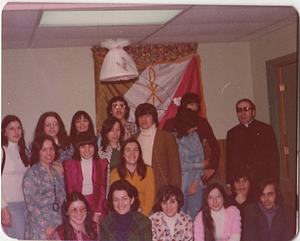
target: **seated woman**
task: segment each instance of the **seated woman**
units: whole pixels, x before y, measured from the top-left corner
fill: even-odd
[[[128,181],[137,188],[139,196],[140,204],[139,211],[146,216],[149,216],[152,208],[154,204],[155,190],[155,184],[153,171],[151,167],[145,164],[142,157],[142,153],[140,145],[138,141],[133,138],[128,138],[124,143],[120,151],[119,162],[118,167],[112,170],[110,178],[110,185],[117,180],[124,179]]]
[[[245,206],[250,203],[254,202],[256,199],[252,189],[251,188],[252,177],[250,173],[249,173],[247,169],[243,170],[240,170],[234,174],[233,180],[230,186],[231,186],[232,190],[232,194],[228,198],[228,204],[236,206],[240,211],[241,213],[242,218],[243,216],[243,211]]]
[[[87,131],[93,133],[91,134],[95,135],[94,126],[90,116],[89,115],[89,114],[84,111],[77,111],[73,116],[72,118],[70,132],[70,140],[73,146],[74,146],[75,140],[78,134],[78,133]]]
[[[151,221],[144,215],[137,211],[139,207],[139,202],[138,193],[137,189],[133,186],[126,180],[119,180],[110,185],[110,190],[108,196],[108,206],[111,212],[111,213],[104,218],[101,222],[100,228],[101,240],[110,241],[142,240],[140,241],[152,240],[151,225]]]
[[[62,214],[63,224],[58,227],[51,235],[48,240],[100,240],[100,229],[98,225],[90,219],[92,214],[90,208],[90,207],[87,201],[81,193],[77,192],[73,192],[68,194],[62,206]]]
[[[94,222],[98,223],[105,217],[107,213],[106,200],[106,188],[107,164],[107,160],[99,159],[98,155],[98,151],[97,142],[96,136],[89,132],[80,132],[75,141],[75,151],[72,159],[63,162],[66,194],[71,193],[75,191],[82,193],[86,199],[89,203],[92,213],[92,217]]]
[[[180,210],[183,205],[184,200],[183,193],[181,189],[175,185],[164,185],[158,190],[157,197],[157,203],[159,206],[161,211],[157,212],[153,214],[149,217],[152,223],[152,230],[153,240],[162,240],[160,241],[175,240],[177,241],[182,240],[193,240],[193,222],[190,216],[181,211]]]
[[[223,188],[220,184],[216,183],[210,183],[204,190],[203,194],[202,209],[197,215],[194,222],[194,240],[197,241],[239,241],[241,236],[241,221],[240,212],[237,207],[233,206],[228,206],[226,202],[226,196],[225,192]]]
[[[182,178],[182,183],[181,187],[183,191],[184,195],[184,204],[182,208],[183,212],[188,213],[194,221],[196,215],[200,209],[202,205],[202,196],[204,185],[201,179],[204,173],[204,168],[208,167],[208,161],[204,159],[204,153],[202,145],[198,135],[196,131],[199,121],[199,117],[196,112],[190,109],[182,107],[178,107],[177,113],[175,118],[176,122],[176,128],[174,134],[175,134],[179,149],[179,155],[181,164]]]
[[[61,205],[63,204],[65,197],[64,180],[52,166],[53,161],[56,160],[59,154],[53,138],[51,136],[43,135],[35,138],[32,144],[32,155],[30,161],[30,167],[24,175],[22,188],[28,212],[25,231],[25,239],[30,240],[47,240],[54,230],[62,223],[61,210]]]

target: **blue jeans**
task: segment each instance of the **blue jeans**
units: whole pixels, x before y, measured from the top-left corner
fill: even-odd
[[[25,224],[28,211],[26,206],[25,201],[21,202],[8,202],[8,207],[7,205],[8,210],[11,214],[12,218],[12,227],[4,227],[9,237],[18,239],[19,240],[24,240],[25,228]]]
[[[184,197],[184,204],[182,208],[182,211],[186,213],[188,212],[194,222],[195,217],[202,206],[202,201],[203,189],[199,184],[198,186],[197,193],[194,195],[188,196],[187,194],[190,186],[194,180],[194,175],[188,177],[187,185],[183,191]]]

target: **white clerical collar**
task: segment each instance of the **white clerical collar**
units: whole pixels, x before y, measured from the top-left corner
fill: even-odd
[[[249,123],[245,124],[243,124],[244,126],[248,128],[250,126],[248,125],[252,123],[254,119],[252,119]]]

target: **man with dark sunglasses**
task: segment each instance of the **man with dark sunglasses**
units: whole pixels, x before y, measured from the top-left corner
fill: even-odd
[[[253,186],[255,190],[258,183],[260,183],[263,179],[270,178],[279,184],[280,167],[278,147],[274,131],[271,125],[262,122],[255,119],[256,108],[252,101],[248,99],[242,99],[237,102],[236,107],[237,114],[240,124],[234,127],[227,132],[226,143],[226,181],[228,194],[231,194],[230,184],[235,172],[247,168],[254,178]]]

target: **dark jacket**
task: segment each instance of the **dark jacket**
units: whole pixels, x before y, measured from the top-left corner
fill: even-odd
[[[133,220],[130,231],[128,239],[128,241],[138,240],[141,241],[151,241],[152,239],[151,221],[145,216],[137,211],[133,212],[132,211],[133,216]],[[115,241],[116,239],[116,212],[114,211],[107,216],[101,221],[100,226],[100,231],[101,241]]]
[[[254,119],[247,128],[245,125],[240,124],[234,127],[227,132],[226,145],[226,183],[228,184],[233,183],[231,179],[234,175],[234,173],[246,168],[247,168],[253,177],[254,187],[258,185],[263,179],[270,178],[279,183],[280,167],[279,160],[279,153],[275,134],[272,126]]]
[[[295,237],[296,233],[296,215],[295,210],[291,207],[283,203],[279,207],[272,221],[270,231],[268,221],[266,216],[260,208],[258,203],[254,203],[256,204],[251,204],[245,207],[244,211],[243,226],[243,236],[241,240],[246,241],[290,241]]]

